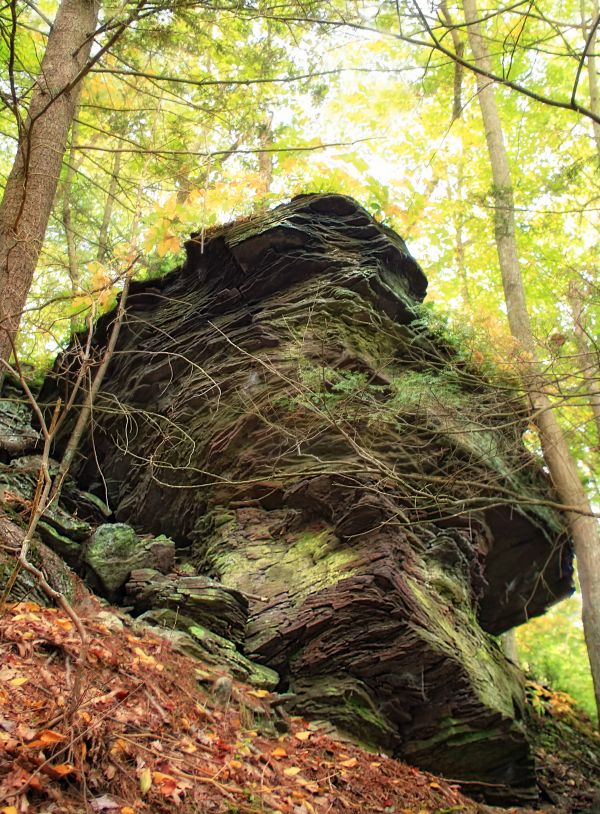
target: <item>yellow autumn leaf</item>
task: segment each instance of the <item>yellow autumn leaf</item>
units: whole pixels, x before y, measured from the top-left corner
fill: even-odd
[[[286,750],[282,747],[276,747],[271,753],[272,756],[278,758],[287,756],[287,754]]]
[[[156,234],[155,229],[149,229],[146,233],[144,238],[143,245],[146,252],[150,252],[154,249]]]
[[[161,213],[164,217],[168,219],[172,219],[175,214],[178,204],[177,200],[177,196],[178,195],[174,194],[169,196],[163,204],[161,208]]]
[[[21,676],[10,680],[8,682],[11,686],[18,687],[23,685],[29,681],[30,680],[26,677]]]
[[[161,258],[169,252],[178,252],[180,245],[179,238],[171,232],[167,232],[164,238],[159,243],[157,247],[157,252]]]
[[[145,652],[142,648],[138,647],[133,648],[135,654],[139,657],[142,662],[146,664],[155,664],[155,658]]]
[[[96,260],[88,262],[87,266],[89,274],[92,275],[105,272],[105,268],[103,264]]]
[[[196,746],[189,738],[185,738],[181,741],[181,745],[180,747],[182,751],[188,754],[194,754],[197,750]]]
[[[293,777],[299,774],[301,770],[299,767],[293,766],[291,767],[285,768],[283,773],[287,777]]]
[[[118,755],[126,751],[127,747],[127,742],[121,738],[117,738],[115,742],[112,745],[110,749],[110,755]]]
[[[310,738],[313,733],[311,731],[305,730],[303,731],[299,731],[294,734],[295,738],[301,741],[306,741]]]
[[[152,774],[150,768],[146,767],[142,771],[139,778],[139,784],[141,793],[144,794],[148,792],[152,785]]]
[[[152,778],[155,784],[159,784],[163,783],[167,781],[172,781],[173,777],[165,773],[158,771],[154,771],[152,774]]]
[[[15,604],[12,609],[17,613],[22,612],[35,612],[41,610],[41,606],[37,603],[25,601]]]

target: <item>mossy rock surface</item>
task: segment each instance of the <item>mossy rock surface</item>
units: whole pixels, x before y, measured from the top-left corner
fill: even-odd
[[[84,548],[82,557],[86,570],[88,582],[93,585],[104,596],[113,601],[119,597],[131,572],[137,568],[148,567],[166,573],[174,567],[175,543],[164,535],[146,538],[140,537],[128,524],[114,523],[100,525],[87,542]]]
[[[54,602],[43,590],[34,576],[18,565],[17,559],[25,532],[24,528],[5,514],[0,511],[0,596],[10,587],[6,598],[10,601],[30,600],[44,606],[53,606]],[[87,595],[87,590],[81,581],[62,558],[46,545],[36,536],[30,546],[28,554],[29,562],[44,573],[51,588],[63,594],[69,603],[73,604]]]
[[[261,689],[274,690],[279,684],[279,675],[273,670],[263,665],[253,662],[242,654],[231,640],[218,635],[214,631],[199,625],[190,617],[167,608],[147,611],[139,617],[140,621],[161,629],[163,635],[172,642],[177,650],[200,660],[228,669],[234,677]]]

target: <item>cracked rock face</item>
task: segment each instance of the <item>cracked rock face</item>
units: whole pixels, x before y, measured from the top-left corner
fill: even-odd
[[[142,533],[165,534],[177,542],[179,559],[248,599],[250,616],[237,645],[246,656],[277,671],[298,712],[329,721],[363,741],[453,778],[479,782],[489,801],[535,799],[533,765],[521,719],[523,694],[517,669],[505,659],[493,637],[536,614],[571,591],[571,552],[560,517],[550,508],[550,486],[522,443],[523,407],[501,382],[491,385],[447,340],[431,331],[419,306],[426,292],[426,278],[397,235],[374,221],[353,199],[328,194],[302,197],[257,218],[191,237],[185,265],[160,280],[132,284],[116,353],[95,410],[94,454],[84,445],[77,475],[84,488],[108,499],[117,519]],[[43,396],[65,395],[77,364],[74,348],[59,360]],[[107,342],[113,316],[99,321],[94,340],[98,353]]]

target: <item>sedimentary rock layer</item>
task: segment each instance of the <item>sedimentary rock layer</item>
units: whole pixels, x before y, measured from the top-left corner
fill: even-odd
[[[454,777],[480,781],[490,800],[534,798],[533,768],[521,722],[522,692],[518,674],[491,637],[538,613],[571,591],[571,552],[545,476],[522,445],[523,409],[509,382],[489,382],[441,332],[432,329],[421,306],[427,281],[401,239],[347,197],[304,196],[261,217],[192,237],[184,266],[163,278],[132,285],[119,342],[94,411],[93,440],[85,441],[77,474],[84,487],[107,497],[117,519],[143,532],[167,535],[177,542],[179,558],[249,599],[250,615],[241,646],[246,655],[277,670],[298,711],[330,721],[364,741]],[[66,396],[78,363],[76,342],[58,363],[43,397]],[[101,318],[93,342],[100,359],[115,315]]]

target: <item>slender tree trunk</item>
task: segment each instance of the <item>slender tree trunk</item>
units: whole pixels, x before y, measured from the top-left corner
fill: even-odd
[[[455,209],[454,218],[454,223],[456,243],[456,252],[457,268],[461,285],[461,292],[464,305],[468,308],[470,314],[472,303],[467,272],[465,253],[466,248],[463,229],[464,225],[464,203],[463,199],[464,179],[464,155],[461,154],[458,168],[457,185],[457,194],[458,204]]]
[[[261,184],[260,193],[266,195],[270,193],[273,178],[273,154],[267,151],[272,147],[273,134],[272,127],[272,115],[267,114],[265,121],[259,126],[259,146],[261,151],[258,155],[259,176]]]
[[[511,333],[519,342],[523,350],[522,380],[531,404],[532,416],[538,430],[546,463],[557,491],[563,503],[574,508],[567,513],[577,558],[582,597],[584,631],[590,662],[597,706],[600,711],[600,540],[597,521],[592,515],[591,508],[565,437],[553,411],[546,384],[542,378],[535,354],[535,347],[516,247],[513,191],[509,162],[493,86],[487,78],[477,75],[478,94],[484,125],[493,178],[495,234],[508,317]],[[490,66],[489,52],[480,31],[476,0],[462,0],[470,45],[477,64],[487,70]]]
[[[589,43],[588,51],[587,64],[588,80],[590,101],[589,107],[592,112],[597,115],[600,111],[600,90],[598,80],[598,64],[596,55],[597,39],[597,33],[594,32]],[[586,5],[585,0],[580,1],[581,24],[584,41],[587,41],[589,30],[586,15]],[[599,162],[600,160],[600,123],[593,121],[593,131]],[[593,25],[599,14],[599,7],[598,0],[592,0],[591,5],[591,25]]]
[[[464,66],[458,61],[454,61],[454,89],[453,100],[452,123],[461,117],[463,108],[462,101],[462,85],[464,74]],[[440,9],[450,33],[454,49],[456,56],[461,60],[464,56],[465,44],[461,38],[449,12],[446,1],[444,0],[440,5]]]
[[[0,206],[0,359],[9,359],[11,341],[16,333],[41,249],[58,184],[68,133],[77,103],[78,91],[77,78],[89,57],[98,15],[98,0],[62,0],[49,36],[38,79],[32,95],[27,118],[21,129],[17,153]]]
[[[465,245],[463,229],[464,225],[464,208],[463,201],[464,179],[464,150],[461,145],[460,158],[458,169],[456,193],[457,204],[454,210],[453,220],[456,240],[456,254],[457,268],[461,285],[461,291],[463,302],[471,315],[471,300],[465,258]],[[461,120],[463,112],[462,95],[462,89],[464,74],[464,67],[460,62],[454,61],[453,103],[451,124]],[[440,9],[450,33],[455,54],[460,59],[464,58],[465,45],[448,9],[446,0],[440,4]]]
[[[102,221],[99,232],[98,238],[97,261],[103,264],[109,254],[109,229],[116,195],[120,169],[122,153],[115,152],[113,158],[110,181],[104,208]]]
[[[598,356],[589,346],[589,338],[584,328],[582,312],[583,308],[583,299],[582,292],[572,285],[569,294],[570,304],[573,317],[575,338],[579,357],[578,369],[582,372],[584,378],[596,429],[598,450],[600,451],[600,366]]]
[[[75,163],[76,159],[75,150],[78,128],[75,118],[71,128],[71,142],[67,167],[62,190],[62,204],[63,224],[67,245],[68,269],[71,285],[71,291],[73,296],[77,295],[79,284],[79,267],[74,234],[72,226],[71,207],[72,187],[72,183],[75,172]]]

